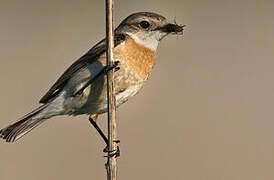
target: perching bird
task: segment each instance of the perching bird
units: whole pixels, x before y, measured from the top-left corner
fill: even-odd
[[[0,137],[4,139],[8,142],[14,142],[51,117],[61,115],[77,115],[86,114],[90,115],[90,119],[94,126],[97,126],[95,121],[99,114],[107,112],[107,97],[105,71],[113,67],[106,67],[106,40],[104,39],[98,43],[69,67],[42,98],[40,101],[43,105],[21,118],[16,122],[8,126],[0,131]],[[115,85],[114,89],[116,97],[116,106],[118,107],[136,94],[143,86],[150,74],[155,63],[155,55],[158,44],[163,38],[169,34],[183,34],[183,27],[174,23],[168,23],[165,17],[155,13],[147,12],[139,12],[129,16],[115,29],[114,42],[115,46],[114,51],[114,60],[119,63],[119,69],[114,74],[114,81]]]

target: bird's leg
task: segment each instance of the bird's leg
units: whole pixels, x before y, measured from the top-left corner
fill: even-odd
[[[89,120],[90,122],[100,135],[103,139],[106,144],[107,148],[108,146],[108,140],[104,133],[103,132],[98,125],[97,126],[96,120],[98,116],[96,113],[95,115],[91,115],[89,116]]]
[[[98,125],[97,126],[96,119],[98,118],[98,114],[94,114],[96,115],[91,115],[89,116],[89,120],[90,122],[100,135],[103,139],[106,144],[106,146],[103,151],[103,152],[107,153],[109,152],[111,153],[107,156],[104,157],[114,157],[112,156],[119,157],[120,155],[120,150],[118,145],[117,148],[118,149],[111,151],[109,151],[109,143],[108,139]],[[120,143],[120,140],[114,140],[115,143]]]

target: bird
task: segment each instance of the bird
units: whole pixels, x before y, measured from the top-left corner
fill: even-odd
[[[160,41],[169,34],[182,35],[185,25],[179,25],[176,23],[169,23],[165,17],[156,13],[150,12],[138,12],[130,15],[122,21],[114,31],[114,58],[115,62],[113,66],[106,65],[106,54],[107,44],[106,39],[101,40],[86,53],[73,63],[57,80],[44,96],[40,100],[41,105],[37,108],[19,119],[15,122],[0,130],[0,137],[7,142],[14,142],[22,137],[38,126],[54,116],[65,115],[70,115],[75,116],[84,114],[88,115],[90,121],[107,143],[107,140],[96,122],[99,115],[107,112],[107,97],[106,72],[111,69],[115,68],[114,77],[114,89],[116,100],[116,107],[118,107],[129,99],[137,94],[144,85],[150,75],[155,63],[156,50]]]

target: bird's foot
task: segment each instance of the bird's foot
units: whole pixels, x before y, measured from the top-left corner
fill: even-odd
[[[107,66],[106,65],[105,73],[106,73],[113,69],[115,70],[115,72],[119,70],[121,68],[119,67],[118,66],[120,62],[121,61],[114,61],[113,65]]]
[[[120,157],[120,149],[118,145],[117,148],[115,150],[109,151],[105,149],[109,149],[107,147],[103,150],[105,151],[103,152],[108,153],[106,156],[103,157],[116,157],[114,158]]]
[[[111,151],[109,150],[109,146],[106,146],[103,151],[104,153],[108,153],[109,154],[103,157],[115,157],[116,158],[120,156],[120,149],[118,145],[116,149]],[[120,140],[113,140],[113,142],[118,143],[116,144],[120,143]]]

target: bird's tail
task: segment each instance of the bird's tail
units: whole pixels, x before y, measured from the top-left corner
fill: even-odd
[[[8,142],[13,142],[17,140],[29,132],[34,128],[41,124],[43,122],[49,118],[43,118],[42,116],[38,116],[38,114],[48,106],[48,104],[44,104],[38,108],[21,118],[16,122],[10,125],[5,128],[0,130],[0,138],[5,139],[7,143]]]

